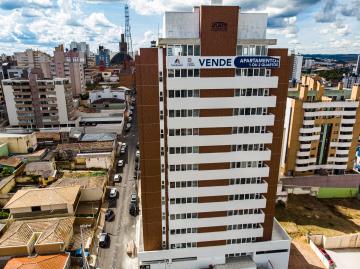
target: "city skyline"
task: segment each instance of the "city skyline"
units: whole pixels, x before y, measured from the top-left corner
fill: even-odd
[[[51,53],[56,45],[63,43],[68,46],[71,41],[85,41],[89,43],[91,50],[95,52],[98,45],[103,45],[114,51],[118,51],[118,43],[124,28],[124,0],[18,0],[16,1],[0,0],[0,16],[3,26],[0,30],[0,53],[12,54],[13,52],[22,51],[27,48],[39,49]],[[301,1],[297,0],[285,1],[281,0],[273,1],[223,0],[224,4],[238,4],[243,12],[265,12],[269,14],[267,37],[279,39],[277,47],[287,47],[301,53],[358,53],[360,49],[360,35],[356,30],[360,25],[360,16],[354,11],[360,8],[360,0],[347,0],[343,1],[329,0]],[[155,39],[162,34],[162,16],[164,11],[183,10],[191,10],[193,5],[210,4],[208,0],[167,1],[161,0],[154,1],[138,0],[129,0],[131,29],[133,37],[134,48],[148,47],[151,40]]]

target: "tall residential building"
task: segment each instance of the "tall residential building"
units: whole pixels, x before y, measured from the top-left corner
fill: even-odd
[[[292,67],[290,75],[289,80],[293,82],[297,82],[300,81],[301,77],[302,66],[303,60],[303,55],[292,53],[291,55],[291,59]]]
[[[356,75],[360,75],[360,55],[358,55],[358,58],[356,67],[355,71]]]
[[[136,81],[141,157],[141,197],[142,237],[138,255],[141,268],[210,268],[209,265],[223,264],[233,261],[241,260],[248,263],[249,267],[260,266],[287,269],[290,244],[289,238],[274,217],[275,205],[290,65],[287,49],[268,48],[276,44],[276,40],[266,38],[267,14],[241,13],[239,6],[196,6],[192,12],[166,12],[164,18],[164,38],[159,39],[157,48],[142,48],[136,59]]]
[[[109,49],[105,49],[103,46],[99,46],[98,53],[95,57],[96,57],[96,65],[99,66],[106,68],[108,68],[110,65],[110,51]]]
[[[83,52],[87,58],[89,56],[90,52],[89,44],[88,44],[85,42],[78,42],[72,41],[70,44],[70,50],[76,50],[80,52]]]
[[[289,91],[289,96],[291,98],[291,110],[289,132],[285,161],[284,174],[297,176],[300,175],[311,175],[317,173],[343,174],[346,170],[352,170],[360,131],[360,108],[359,104],[360,92],[360,85],[354,85],[352,90],[343,88],[341,82],[338,88],[326,88],[320,81],[319,77],[304,76],[296,91]]]
[[[28,49],[23,52],[18,52],[14,53],[14,56],[17,62],[17,66],[21,68],[37,68],[41,69],[45,78],[51,78],[51,56],[44,52],[40,51],[35,51],[31,49]]]
[[[75,50],[65,51],[63,45],[59,45],[58,47],[55,47],[53,63],[52,64],[52,78],[68,78],[71,83],[73,94],[74,96],[78,96],[85,91],[85,80],[84,69],[85,57],[84,53]]]
[[[304,68],[307,69],[311,69],[315,64],[315,60],[311,59],[305,59]]]
[[[8,79],[2,80],[2,84],[9,122],[12,127],[35,128],[44,128],[75,126],[75,113],[73,103],[73,97],[69,80],[64,78],[57,78],[52,80],[38,79],[36,74],[30,74],[28,79]]]

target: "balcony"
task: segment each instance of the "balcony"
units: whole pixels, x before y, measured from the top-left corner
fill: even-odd
[[[222,202],[200,203],[178,204],[169,204],[169,214],[173,214],[185,212],[190,213],[204,212],[225,211],[237,209],[245,209],[266,208],[266,200],[264,196],[260,199],[238,200],[228,201]]]
[[[217,153],[206,153],[184,154],[168,154],[168,161],[169,165],[172,164],[181,164],[185,163],[190,164],[211,163],[222,162],[230,162],[253,161],[266,161],[270,160],[271,156],[271,151],[267,149],[268,150],[262,151],[237,151]]]

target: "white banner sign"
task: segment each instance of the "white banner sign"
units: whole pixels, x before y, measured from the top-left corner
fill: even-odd
[[[188,68],[199,69],[208,69],[231,68],[280,68],[280,57],[260,56],[221,56],[217,57],[195,56],[166,56],[167,61],[166,64],[168,69],[184,69]]]

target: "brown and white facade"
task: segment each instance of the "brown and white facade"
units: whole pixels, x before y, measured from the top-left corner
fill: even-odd
[[[30,74],[29,79],[8,79],[2,80],[2,84],[9,121],[10,126],[14,127],[29,128],[45,128],[62,127],[75,126],[76,117],[73,102],[73,97],[70,83],[68,79],[64,78],[57,78],[52,80],[38,79],[35,74]]]
[[[296,91],[289,91],[289,101],[290,117],[289,121],[288,134],[286,141],[287,147],[283,171],[284,175],[302,176],[327,173],[332,174],[342,174],[353,169],[360,132],[360,109],[359,105],[360,97],[360,85],[356,84],[350,89],[343,88],[341,82],[338,88],[327,88],[322,82],[320,77],[303,76],[301,82],[297,86]]]
[[[276,190],[278,179],[289,72],[289,61],[287,49],[270,49],[270,45],[276,44],[276,40],[266,39],[267,14],[241,14],[238,6],[219,6],[196,6],[192,12],[166,12],[164,18],[164,38],[159,39],[157,48],[142,48],[136,60],[138,104],[138,126],[140,130],[142,241],[139,252],[139,268],[206,268],[210,265],[223,264],[234,257],[249,256],[257,266],[272,266],[281,269],[287,268],[290,244],[290,239],[274,218]],[[239,59],[257,59],[280,59],[280,65],[275,68],[236,68],[233,64]]]

